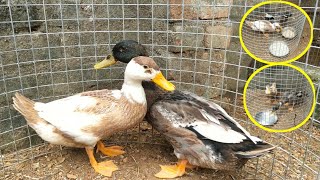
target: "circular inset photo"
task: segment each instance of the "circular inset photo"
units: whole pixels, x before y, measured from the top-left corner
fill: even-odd
[[[259,4],[250,9],[243,18],[240,24],[240,40],[243,47],[248,54],[255,59],[264,63],[275,63],[284,62],[286,63],[294,61],[306,53],[310,46],[312,41],[312,24],[310,19],[304,10],[292,3],[280,1],[267,1]]]
[[[283,64],[281,65],[267,65],[255,71],[250,77],[245,86],[244,93],[244,106],[247,113],[251,120],[257,125],[263,129],[275,132],[284,132],[293,130],[303,125],[311,116],[315,103],[314,87],[310,78],[299,68],[288,64]]]

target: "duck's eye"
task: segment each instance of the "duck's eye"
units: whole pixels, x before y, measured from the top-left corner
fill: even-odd
[[[107,59],[110,59],[111,57],[111,55],[109,55],[108,54]]]
[[[144,70],[145,69],[146,69],[150,68],[146,65],[143,65]]]

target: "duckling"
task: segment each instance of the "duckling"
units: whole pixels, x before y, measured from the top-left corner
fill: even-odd
[[[265,94],[266,94],[269,99],[270,97],[270,103],[274,102],[278,97],[279,94],[277,89],[276,87],[276,83],[272,83],[271,85],[267,84],[269,85],[266,85]]]
[[[117,146],[105,147],[101,139],[123,130],[134,127],[142,121],[146,113],[147,109],[145,93],[141,83],[143,80],[147,81],[151,80],[162,88],[169,91],[174,90],[174,85],[166,80],[163,76],[157,64],[149,57],[138,56],[133,58],[126,67],[124,81],[121,90],[100,90],[84,92],[65,98],[46,103],[35,102],[18,93],[13,98],[14,108],[24,116],[29,126],[31,126],[43,140],[53,144],[81,148],[85,148],[91,164],[95,171],[105,176],[111,176],[113,171],[118,170],[117,166],[111,161],[105,161],[98,163],[94,157],[93,149],[97,144],[97,150],[108,156],[116,156],[124,153],[123,147]]]
[[[148,109],[146,119],[154,128],[165,136],[174,149],[174,153],[180,161],[175,165],[161,166],[161,171],[154,176],[160,178],[174,178],[184,175],[186,168],[194,166],[222,170],[236,170],[244,165],[248,159],[257,157],[271,151],[275,147],[260,139],[251,135],[223,109],[218,105],[194,94],[176,90],[169,93],[163,91],[149,82],[143,82],[142,84],[145,89],[147,99]],[[137,42],[124,40],[116,44],[112,51],[112,54],[107,56],[101,63],[96,64],[97,69],[103,68],[103,64],[113,64],[119,61],[125,63],[129,63],[131,58],[138,52],[132,53],[132,51],[139,51],[143,46]],[[118,47],[132,47],[131,43],[135,43],[134,47],[141,47],[121,52],[126,54],[125,58],[119,58],[118,54],[120,54]]]
[[[273,14],[269,13],[266,12],[265,15],[265,20],[267,20],[271,22],[271,23],[275,23],[275,22],[283,24],[284,23],[288,21],[290,17],[294,16],[292,15],[294,14],[288,11],[284,11],[286,12],[271,13]],[[292,19],[294,19],[293,17]]]
[[[307,92],[299,90],[300,91],[294,90],[290,91],[283,92],[280,99],[280,101],[277,106],[274,107],[273,110],[277,110],[283,105],[288,106],[288,110],[292,112],[293,111],[295,106],[303,103],[305,99],[305,97],[309,97],[308,96]]]
[[[282,28],[279,23],[275,22],[276,23],[271,23],[270,21],[264,20],[250,21],[246,20],[245,22],[252,30],[262,32],[267,38],[268,36],[269,35],[265,33],[272,32],[281,32],[282,30]]]

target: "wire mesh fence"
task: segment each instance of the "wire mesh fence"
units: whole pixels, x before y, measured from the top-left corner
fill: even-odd
[[[311,86],[304,75],[295,69],[285,66],[273,66],[263,70],[254,76],[254,77],[250,83],[246,93],[247,97],[246,103],[250,113],[254,118],[260,112],[266,112],[271,111],[275,112],[278,118],[275,124],[271,124],[271,129],[286,129],[294,127],[301,123],[309,114],[312,108],[314,98]],[[269,122],[260,122],[264,125]],[[265,121],[270,121],[270,119],[265,119]]]
[[[318,179],[320,171],[319,164],[320,135],[317,125],[319,121],[319,110],[314,113],[309,123],[295,132],[272,134],[260,130],[253,125],[243,112],[242,99],[243,88],[249,71],[258,68],[255,60],[252,67],[248,66],[252,61],[240,46],[238,32],[239,22],[247,10],[255,4],[250,1],[227,0],[223,1],[186,1],[182,1],[143,0],[103,1],[32,0],[28,1],[0,1],[0,11],[4,14],[0,18],[0,63],[0,178],[6,179],[23,178],[61,178],[73,169],[63,163],[52,167],[42,165],[47,163],[48,156],[56,160],[54,153],[66,158],[67,163],[80,161],[71,157],[79,157],[78,152],[69,151],[61,147],[47,145],[26,125],[26,121],[12,107],[12,96],[17,90],[33,100],[46,102],[84,91],[107,88],[120,88],[123,80],[124,65],[122,64],[99,71],[93,70],[93,65],[108,54],[116,43],[124,39],[136,40],[146,46],[150,55],[157,61],[167,77],[172,76],[178,89],[192,91],[221,105],[232,116],[253,134],[276,145],[277,149],[274,153],[249,162],[247,166],[238,174],[239,178],[268,179]],[[107,139],[112,142],[118,141],[129,144],[153,144],[151,148],[142,151],[151,151],[150,156],[158,153],[162,157],[167,157],[170,150],[159,152],[155,146],[167,145],[163,138],[143,122],[139,127]],[[317,80],[319,67],[318,45],[313,44],[310,50],[297,64],[309,73],[316,72],[312,77],[317,90],[317,104],[319,109],[319,84]],[[292,2],[303,7],[310,14],[314,27],[315,37],[319,35],[319,0],[309,2],[301,1]],[[225,177],[221,174],[203,171],[193,174],[195,178],[203,176],[219,178]],[[82,167],[90,165],[84,163],[80,170],[74,172],[81,178],[93,172]],[[143,167],[138,172],[127,170],[131,175],[143,179],[142,175],[149,167]],[[132,166],[141,165],[149,160],[137,157],[132,153],[136,161]],[[139,147],[132,147],[132,152],[138,153]],[[86,158],[78,158],[86,163]],[[154,164],[155,169],[159,166]],[[67,156],[66,152],[72,155]]]
[[[242,33],[243,41],[248,50],[257,57],[267,61],[278,62],[292,59],[304,51],[310,40],[310,26],[306,19],[305,15],[295,7],[287,4],[279,3],[272,3],[270,4],[263,5],[253,10],[245,19],[245,24],[242,29]]]

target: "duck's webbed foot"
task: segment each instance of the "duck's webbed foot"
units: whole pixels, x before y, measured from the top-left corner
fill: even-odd
[[[102,151],[101,152],[105,155],[111,157],[112,157],[124,154],[126,152],[122,150],[124,149],[124,148],[120,146],[115,146],[105,147],[105,146],[102,141],[98,141],[97,143],[97,147],[96,152]]]
[[[175,165],[168,165],[164,166],[160,165],[161,169],[161,171],[159,173],[155,174],[156,177],[161,178],[174,178],[179,177],[185,174],[185,170],[187,166],[189,166],[188,168],[192,166],[188,165],[188,161],[186,160],[181,160]]]
[[[113,162],[109,160],[110,161],[105,161],[98,163],[97,162],[93,154],[93,149],[91,148],[86,148],[86,151],[90,161],[91,165],[95,170],[98,173],[108,177],[112,177],[111,176],[113,172],[118,170],[118,168]]]

